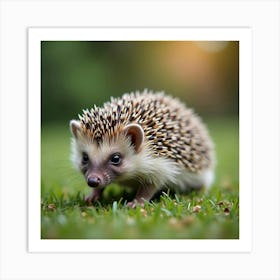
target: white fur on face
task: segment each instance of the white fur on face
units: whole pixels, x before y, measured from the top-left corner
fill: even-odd
[[[118,138],[110,140],[106,139],[99,145],[95,142],[93,142],[85,136],[79,135],[76,139],[76,137],[72,138],[71,149],[72,153],[71,155],[71,159],[75,167],[78,169],[80,164],[82,160],[82,154],[83,152],[87,153],[89,157],[91,162],[94,166],[98,166],[103,163],[107,161],[111,154],[117,153],[117,152],[121,154],[125,161],[126,164],[126,159],[132,159],[134,154],[134,150],[129,141],[124,135],[119,135]]]
[[[121,134],[117,138],[110,141],[108,139],[103,141],[99,146],[85,137],[80,136],[72,139],[72,153],[71,158],[74,165],[78,170],[82,159],[82,153],[86,151],[93,165],[97,166],[105,162],[114,153],[119,152],[122,156],[123,160],[121,168],[122,174],[120,180],[124,181],[133,179],[137,180],[141,183],[150,184],[159,189],[165,186],[168,187],[172,187],[177,186],[181,191],[185,191],[191,188],[195,188],[199,189],[203,186],[208,190],[214,179],[214,173],[212,169],[208,169],[200,172],[201,173],[192,173],[181,167],[174,161],[168,158],[151,156],[151,152],[147,146],[143,145],[142,149],[137,154],[135,151],[128,138]]]

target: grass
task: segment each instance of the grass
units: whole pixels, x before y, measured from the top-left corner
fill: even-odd
[[[136,239],[144,238],[169,239],[235,239],[239,237],[239,206],[238,121],[234,119],[209,120],[209,128],[216,145],[218,163],[215,184],[208,193],[202,192],[197,193],[193,192],[187,195],[172,194],[167,191],[162,193],[151,202],[146,202],[144,208],[129,209],[126,204],[134,194],[121,187],[113,184],[106,188],[103,199],[92,206],[87,206],[84,202],[84,198],[90,191],[81,175],[72,169],[69,157],[69,151],[70,135],[67,124],[63,126],[46,126],[42,128],[41,187],[41,238],[46,239],[85,239],[89,238],[106,239],[121,239],[125,238]]]

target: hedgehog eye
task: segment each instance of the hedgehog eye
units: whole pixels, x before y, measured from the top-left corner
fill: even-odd
[[[120,154],[119,153],[115,153],[111,156],[110,161],[110,163],[114,165],[118,165],[120,164],[122,159]]]
[[[82,164],[84,164],[84,165],[88,163],[89,161],[89,157],[87,153],[85,152],[83,152],[82,155]]]

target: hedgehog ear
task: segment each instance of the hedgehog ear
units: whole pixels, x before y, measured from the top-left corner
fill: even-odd
[[[141,146],[144,140],[144,133],[143,129],[140,125],[136,124],[128,124],[124,129],[125,134],[130,137],[130,140],[132,144],[133,145],[136,152],[139,152]]]
[[[78,133],[81,129],[81,126],[79,121],[75,120],[71,120],[70,123],[70,130],[72,134],[75,138],[78,138]]]

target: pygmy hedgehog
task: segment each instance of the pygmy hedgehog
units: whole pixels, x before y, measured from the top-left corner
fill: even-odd
[[[168,96],[161,92],[155,93],[146,90],[142,93],[135,93],[125,94],[120,98],[111,98],[111,102],[107,102],[101,107],[94,106],[91,110],[83,110],[83,114],[79,116],[79,120],[70,120],[70,127],[72,134],[72,160],[74,164],[84,175],[88,185],[94,189],[86,199],[87,203],[100,199],[104,188],[113,181],[119,182],[125,186],[137,187],[136,199],[127,204],[133,208],[138,204],[143,205],[145,200],[150,200],[157,191],[165,187],[172,188],[179,191],[194,189],[209,188],[214,178],[214,155],[212,142],[204,125],[196,114],[177,99]]]

